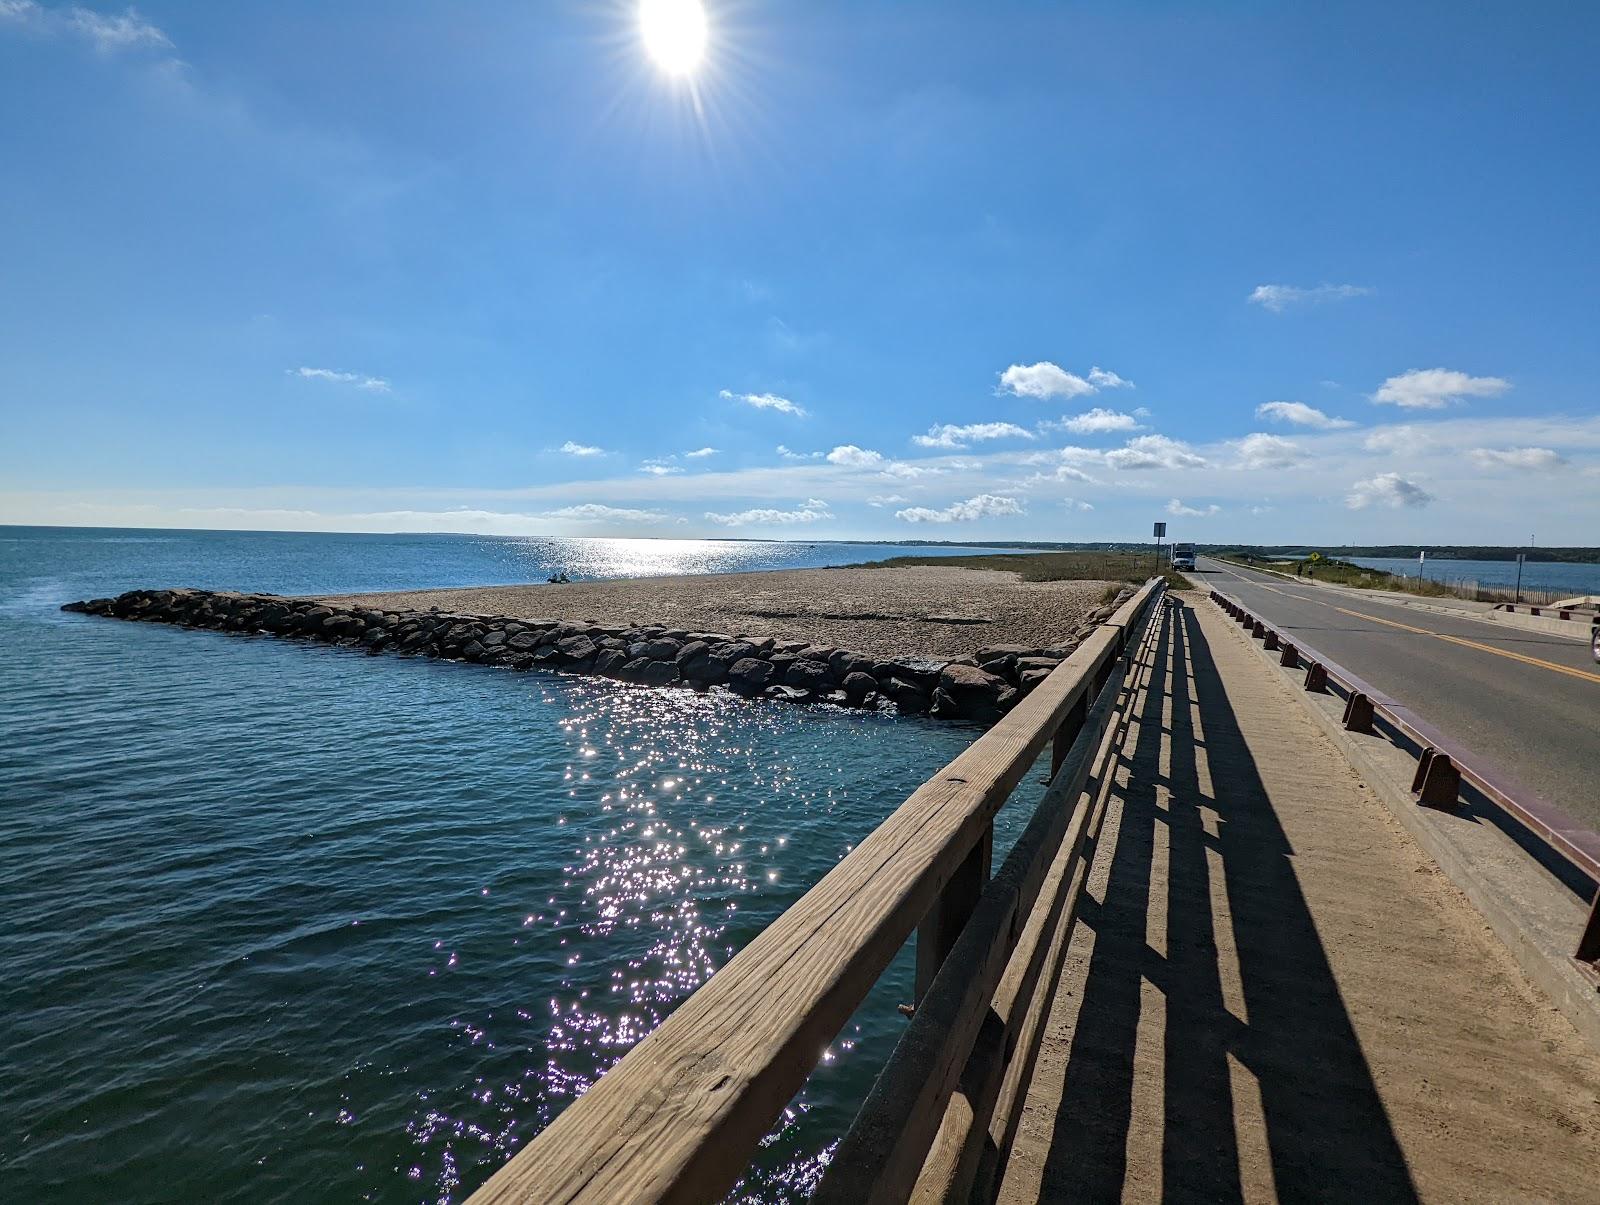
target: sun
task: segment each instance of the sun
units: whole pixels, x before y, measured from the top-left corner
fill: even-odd
[[[639,22],[641,37],[650,56],[663,71],[673,76],[687,76],[693,73],[703,60],[707,41],[708,25],[705,10],[700,0],[641,0],[639,7]]]

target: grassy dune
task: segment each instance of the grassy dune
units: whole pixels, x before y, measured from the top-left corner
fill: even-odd
[[[1016,572],[1025,581],[1102,580],[1114,582],[1142,583],[1155,574],[1157,561],[1154,552],[1143,554],[1083,551],[1063,551],[1019,554],[977,554],[962,556],[904,556],[871,563],[864,567],[951,566]],[[1163,554],[1162,563],[1170,589],[1192,589],[1192,584],[1182,575],[1171,571]]]

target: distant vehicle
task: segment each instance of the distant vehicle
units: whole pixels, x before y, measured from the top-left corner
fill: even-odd
[[[1186,570],[1193,571],[1196,567],[1195,556],[1196,556],[1194,543],[1173,543],[1171,557],[1171,565],[1174,570]]]

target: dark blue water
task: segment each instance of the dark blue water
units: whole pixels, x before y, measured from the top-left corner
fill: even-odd
[[[973,737],[972,731],[926,721],[353,653],[349,650],[60,614],[60,602],[141,585],[195,585],[294,593],[535,580],[557,563],[574,573],[840,563],[892,553],[864,546],[684,545],[669,549],[475,537],[96,532],[0,528],[0,880],[7,922],[0,930],[0,1200],[459,1201]],[[909,998],[911,966],[904,952],[793,1105],[743,1190],[751,1200],[802,1195],[904,1024],[893,1004]]]
[[[1525,592],[1536,591],[1565,596],[1600,594],[1600,563],[1539,562],[1530,560],[1524,564],[1522,571],[1522,587]],[[1511,590],[1517,582],[1518,567],[1515,561],[1456,560],[1430,557],[1423,564],[1423,572],[1430,580],[1459,584],[1475,583],[1485,588]],[[1418,576],[1419,565],[1416,559],[1351,557],[1351,562],[1362,566],[1411,577]]]

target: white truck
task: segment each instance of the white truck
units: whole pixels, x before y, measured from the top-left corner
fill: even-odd
[[[1176,571],[1193,571],[1195,567],[1195,547],[1193,543],[1181,542],[1172,544],[1171,555],[1171,568]]]

